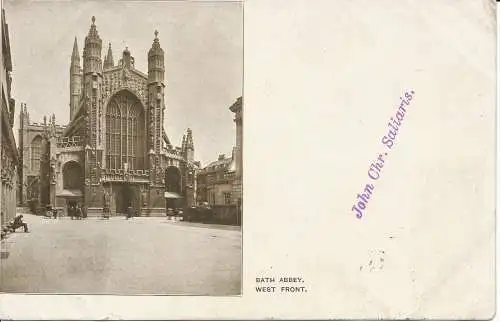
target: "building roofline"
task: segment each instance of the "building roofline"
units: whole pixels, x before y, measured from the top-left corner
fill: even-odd
[[[6,62],[5,67],[8,72],[12,72],[12,64],[10,46],[10,41],[8,28],[8,24],[6,22],[5,11],[6,10],[2,8],[1,17],[1,29],[3,37],[2,38],[2,47],[5,47],[5,51],[3,51],[4,58],[5,57],[6,57],[5,64]]]

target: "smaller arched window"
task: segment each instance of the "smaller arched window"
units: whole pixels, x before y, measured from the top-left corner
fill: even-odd
[[[77,189],[78,190],[83,190],[83,172],[82,168],[79,163],[74,161],[70,161],[65,163],[63,167],[63,188],[73,190]]]
[[[173,166],[169,166],[166,170],[165,175],[165,182],[167,191],[172,192],[181,193],[181,176],[180,171],[177,167]]]

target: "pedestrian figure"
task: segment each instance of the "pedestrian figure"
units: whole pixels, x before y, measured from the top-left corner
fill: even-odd
[[[110,215],[110,213],[109,206],[105,205],[103,208],[103,218],[105,219],[109,219]]]
[[[81,205],[79,204],[77,204],[76,209],[76,216],[78,220],[81,220],[83,215],[82,212]]]
[[[106,191],[103,198],[103,218],[105,219],[109,219],[110,215],[109,198],[109,193]]]
[[[46,206],[45,213],[45,217],[50,218],[52,218],[52,208],[50,204],[47,204]]]
[[[133,211],[131,206],[130,205],[127,209],[126,219],[132,218],[133,217],[133,213],[132,213]]]
[[[27,223],[24,223],[22,219],[23,217],[23,215],[17,215],[14,219],[13,223],[11,227],[12,232],[13,232],[18,228],[22,227],[24,228],[24,232],[28,232],[28,227]]]
[[[70,202],[68,206],[68,213],[70,217],[71,220],[74,220],[75,216],[75,204],[72,202]]]
[[[79,205],[77,204],[75,204],[74,209],[74,216],[76,220],[80,219],[79,216]]]

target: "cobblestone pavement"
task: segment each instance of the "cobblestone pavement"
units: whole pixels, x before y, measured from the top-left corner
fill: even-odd
[[[125,294],[130,295],[134,294],[239,295],[241,288],[241,231],[212,225],[191,225],[187,223],[170,222],[163,218],[136,218],[129,220],[119,217],[104,220],[96,218],[89,218],[84,220],[50,219],[24,214],[24,219],[28,223],[30,232],[24,234],[21,229],[2,242],[2,249],[8,253],[7,258],[1,258],[1,270],[0,291],[5,292],[44,293]]]

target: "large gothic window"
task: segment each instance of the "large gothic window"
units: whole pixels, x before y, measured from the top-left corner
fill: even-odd
[[[32,140],[31,145],[31,167],[32,171],[39,171],[40,169],[41,152],[42,144],[42,138],[39,136],[37,136]]]
[[[109,169],[124,169],[126,164],[129,169],[144,169],[145,142],[144,125],[144,115],[142,106],[139,100],[134,96],[127,92],[121,92],[115,95],[109,103],[106,112],[106,167]]]

